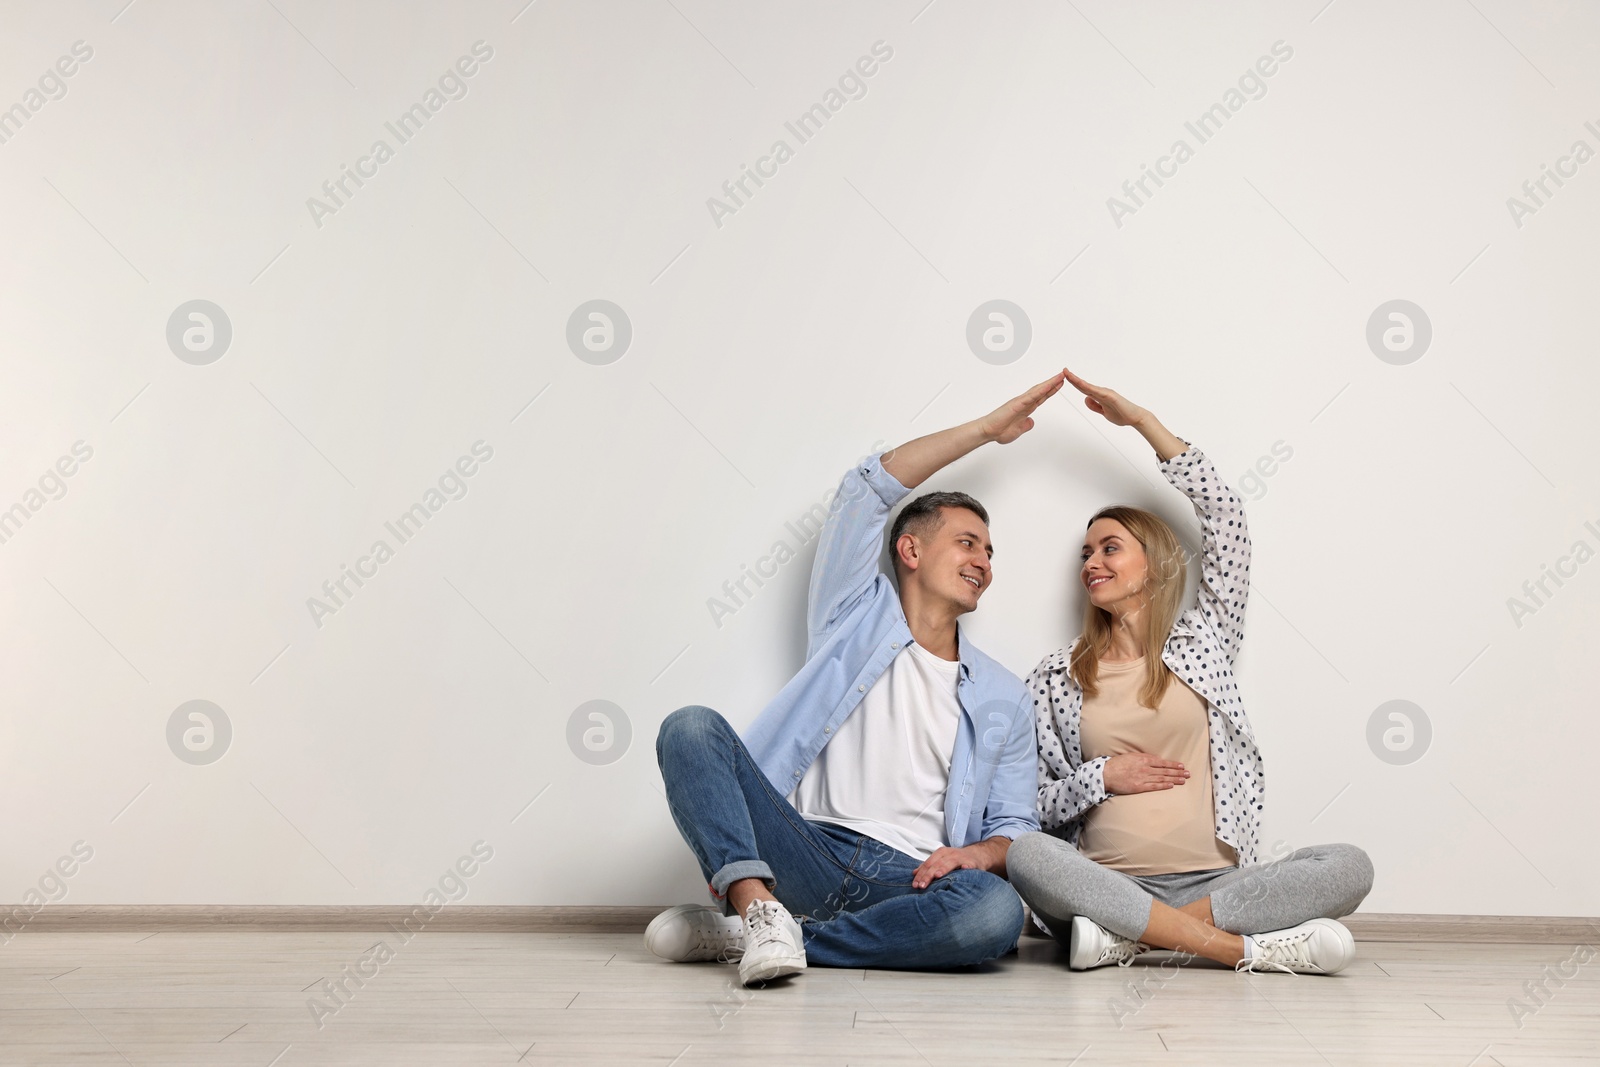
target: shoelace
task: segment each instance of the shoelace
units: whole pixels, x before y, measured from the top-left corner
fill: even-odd
[[[1267,969],[1295,975],[1302,972],[1286,964],[1294,964],[1306,969],[1311,969],[1315,966],[1306,951],[1311,935],[1310,931],[1292,937],[1255,942],[1257,954],[1234,965],[1236,972],[1249,973]]]
[[[751,902],[745,916],[745,945],[747,950],[757,946],[785,940],[784,933],[781,927],[783,918],[787,916],[787,911],[780,902],[757,900]]]
[[[1149,950],[1149,946],[1120,938],[1113,941],[1109,947],[1103,952],[1096,966],[1115,960],[1119,967],[1128,967],[1135,957]]]
[[[742,956],[744,949],[744,932],[730,932],[722,930],[719,926],[702,928],[696,950],[716,949],[715,961],[724,963],[737,962]]]

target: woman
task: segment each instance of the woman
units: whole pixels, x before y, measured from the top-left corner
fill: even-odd
[[[1080,579],[1089,595],[1083,633],[1072,645],[1041,660],[1026,682],[1035,696],[1040,776],[1038,811],[1044,833],[1027,834],[1013,842],[1007,860],[1010,879],[1044,926],[1068,948],[1069,966],[1078,970],[1127,961],[1149,946],[1193,953],[1240,969],[1332,974],[1354,959],[1354,938],[1335,918],[1353,911],[1371,888],[1372,865],[1361,849],[1341,844],[1303,848],[1271,863],[1257,863],[1263,784],[1259,753],[1231,669],[1242,640],[1251,546],[1241,503],[1200,450],[1175,437],[1149,412],[1068,372],[1066,379],[1085,395],[1087,407],[1114,425],[1135,427],[1156,451],[1165,478],[1191,499],[1203,528],[1202,575],[1196,603],[1179,615],[1185,575],[1184,553],[1170,527],[1154,514],[1131,507],[1107,507],[1091,518],[1083,543]]]

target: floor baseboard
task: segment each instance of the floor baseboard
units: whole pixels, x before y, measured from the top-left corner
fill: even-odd
[[[431,915],[421,906],[48,905],[29,916],[26,908],[0,909],[0,939],[22,932],[114,931],[139,929],[200,930],[222,927],[245,927],[263,930],[306,931],[378,930],[396,926],[416,931],[495,933],[640,933],[662,906],[446,906]],[[1342,919],[1358,940],[1380,942],[1600,944],[1600,917],[1514,916],[1381,913],[1357,913]]]
[[[1600,944],[1600,917],[1511,916],[1381,913],[1357,913],[1340,919],[1358,940],[1381,942],[1526,943],[1543,944]]]
[[[110,931],[128,929],[202,930],[218,927],[246,927],[261,930],[308,931],[375,930],[402,926],[411,931],[506,933],[640,933],[663,906],[494,906],[449,904],[431,913],[421,905],[330,906],[326,905],[48,905],[23,924],[31,931]],[[7,921],[5,909],[0,905],[0,936],[15,931],[17,919]]]

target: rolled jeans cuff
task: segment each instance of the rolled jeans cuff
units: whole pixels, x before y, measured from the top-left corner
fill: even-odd
[[[746,878],[760,878],[771,891],[776,884],[771,868],[764,860],[746,860],[730,862],[717,871],[710,882],[709,887],[714,897],[723,905],[724,911],[729,913],[730,906],[726,899],[728,887],[734,882]]]

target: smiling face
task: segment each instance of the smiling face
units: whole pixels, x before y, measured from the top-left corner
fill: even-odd
[[[1148,571],[1148,562],[1144,548],[1122,523],[1113,518],[1103,517],[1094,521],[1087,530],[1082,550],[1080,578],[1094,606],[1118,615],[1136,608],[1141,604]]]
[[[979,599],[992,580],[993,549],[987,525],[977,514],[965,508],[945,507],[939,510],[939,526],[917,533],[905,532],[896,544],[896,553],[904,570],[902,581],[916,581],[925,593],[953,603],[963,612],[975,610]]]

